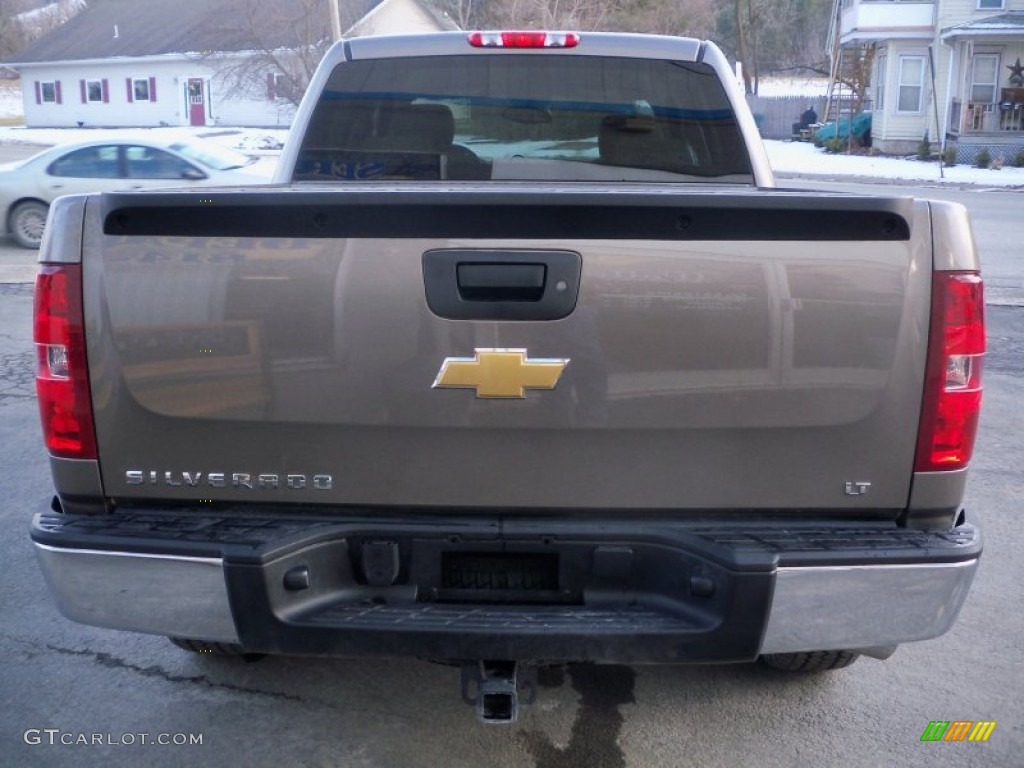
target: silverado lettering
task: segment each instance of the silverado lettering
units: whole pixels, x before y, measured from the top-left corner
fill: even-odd
[[[327,53],[303,98],[272,185],[207,191],[143,191],[58,198],[51,208],[35,297],[39,403],[57,497],[35,516],[31,535],[48,584],[63,614],[84,623],[165,635],[186,650],[353,656],[384,654],[461,662],[464,696],[486,721],[514,721],[537,664],[565,661],[632,663],[762,663],[791,671],[827,671],[947,632],[966,598],[982,552],[980,531],[961,503],[980,410],[985,333],[979,259],[963,206],[894,195],[866,196],[777,188],[754,122],[724,55],[712,42],[627,33],[456,33],[343,40]],[[287,473],[282,467],[324,467],[331,474]]]
[[[258,474],[210,472],[205,474],[205,482],[209,487],[222,488],[230,486],[236,488],[276,489],[280,487],[299,490],[309,487],[319,490],[330,490],[333,484],[333,476],[324,474],[317,474],[310,477],[303,474],[290,474],[262,473]],[[204,472],[125,470],[125,485],[163,485],[171,487],[198,487],[204,480]]]

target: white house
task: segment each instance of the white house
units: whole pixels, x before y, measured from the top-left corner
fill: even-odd
[[[833,31],[834,55],[847,55],[854,49],[873,49],[874,63],[871,81],[872,145],[888,152],[914,152],[926,133],[933,144],[955,145],[960,162],[971,162],[984,147],[993,158],[1001,156],[1011,161],[1024,146],[1024,0],[836,0],[837,24]]]
[[[206,125],[287,127],[294,113],[294,104],[280,95],[286,86],[279,71],[269,63],[270,57],[285,57],[299,46],[331,39],[330,0],[271,0],[272,15],[252,0],[87,0],[89,6],[73,19],[16,54],[8,66],[20,74],[27,127]],[[454,27],[421,0],[340,0],[341,8],[356,22],[342,25],[346,36],[442,30]],[[247,78],[258,87],[240,87],[238,78],[227,73],[241,62],[266,62],[264,71],[248,71]],[[295,23],[281,23],[285,16]]]

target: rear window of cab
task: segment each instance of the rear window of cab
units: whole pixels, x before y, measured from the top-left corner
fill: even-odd
[[[752,184],[752,172],[733,109],[713,68],[702,63],[592,56],[526,56],[501,54],[358,60],[342,63],[333,71],[307,129],[294,174],[295,181],[543,179],[566,181],[708,181]]]

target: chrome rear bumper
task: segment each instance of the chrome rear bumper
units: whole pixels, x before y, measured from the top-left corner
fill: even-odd
[[[975,559],[966,562],[917,565],[880,565],[821,567],[782,567],[777,570],[772,605],[760,653],[773,653],[862,648],[893,645],[940,636],[951,628],[965,600],[979,561]]]
[[[247,540],[239,550],[211,539],[194,546],[178,537],[170,544],[134,535],[121,541],[108,530],[90,546],[91,533],[63,531],[76,527],[50,516],[41,525],[39,516],[32,531],[37,555],[60,612],[77,622],[116,629],[239,644],[256,651],[356,655],[380,653],[448,658],[495,658],[673,662],[743,661],[764,653],[877,648],[937,637],[950,629],[966,599],[981,553],[980,533],[971,523],[939,535],[914,562],[904,562],[922,542],[897,531],[898,541],[868,553],[864,544],[847,552],[829,550],[834,566],[807,557],[806,540],[786,554],[791,527],[777,541],[766,535],[666,527],[625,540],[629,526],[614,530],[609,524],[568,534],[556,523],[508,524],[501,537],[521,548],[543,529],[547,543],[574,567],[594,561],[594,570],[575,604],[498,607],[485,601],[453,604],[422,597],[430,589],[417,577],[383,588],[369,587],[358,575],[357,542],[369,536],[407,542],[428,539],[437,551],[453,546],[443,528],[416,522],[316,521],[307,527],[289,520],[288,533],[260,546]],[[297,567],[311,570],[310,587],[294,591],[281,577]],[[461,534],[491,531],[467,546],[472,550],[494,544],[494,530],[462,523]],[[879,542],[884,536],[854,531],[864,542]],[[599,549],[612,570],[597,572]],[[817,530],[815,540],[833,541]]]
[[[44,575],[61,613],[73,621],[101,627],[222,642],[237,643],[238,637],[230,607],[221,559],[59,548],[36,543],[35,547]]]

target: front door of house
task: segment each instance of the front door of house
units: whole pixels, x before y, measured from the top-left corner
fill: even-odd
[[[200,78],[189,78],[187,82],[187,94],[190,113],[190,125],[195,126],[204,126],[206,123],[206,114],[204,80]]]

